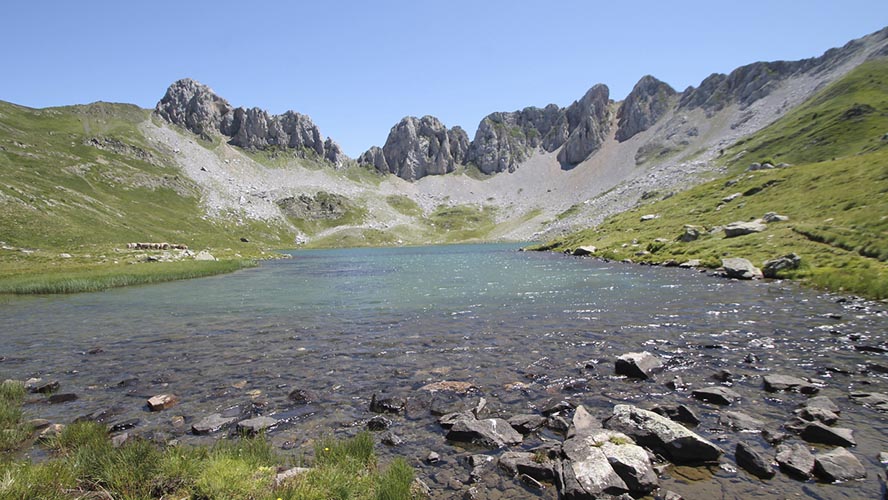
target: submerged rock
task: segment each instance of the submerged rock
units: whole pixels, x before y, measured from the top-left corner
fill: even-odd
[[[763,376],[764,389],[770,392],[787,391],[796,391],[805,394],[813,394],[819,391],[818,387],[803,379],[791,376],[775,374],[771,374]]]
[[[760,431],[764,425],[762,421],[742,412],[736,411],[726,411],[719,418],[719,423],[736,430],[743,432],[756,431]]]
[[[261,416],[237,422],[237,428],[240,433],[244,433],[254,435],[273,427],[279,423],[279,421],[273,418],[265,416]]]
[[[217,432],[230,426],[237,421],[237,417],[224,417],[220,414],[216,413],[205,417],[198,422],[192,425],[192,433],[199,435],[208,434]]]
[[[147,404],[151,412],[165,410],[175,405],[179,402],[178,396],[171,394],[162,394],[148,398]]]
[[[718,386],[714,387],[709,387],[698,389],[692,391],[692,396],[697,399],[707,402],[720,405],[730,405],[735,401],[740,399],[740,395],[734,391],[725,387]]]

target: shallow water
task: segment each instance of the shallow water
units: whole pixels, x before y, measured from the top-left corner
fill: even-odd
[[[719,498],[761,497],[878,498],[883,494],[884,467],[877,462],[878,451],[888,451],[887,416],[851,403],[846,395],[854,390],[888,393],[885,375],[861,374],[868,361],[888,364],[885,354],[861,352],[854,345],[885,346],[888,319],[877,304],[842,302],[789,284],[728,281],[688,270],[641,267],[545,253],[517,253],[515,245],[464,245],[439,247],[294,251],[292,259],[270,262],[231,275],[73,296],[13,299],[0,305],[0,377],[23,379],[34,376],[61,380],[62,392],[77,393],[79,400],[54,406],[38,400],[27,406],[29,414],[60,422],[112,407],[109,423],[136,418],[140,422],[133,431],[189,442],[208,442],[215,438],[191,436],[171,423],[172,416],[185,416],[187,425],[208,414],[239,406],[241,414],[260,413],[288,420],[269,434],[276,445],[299,457],[310,453],[312,439],[333,432],[352,433],[373,415],[367,410],[372,393],[408,397],[407,414],[395,417],[392,430],[406,441],[399,447],[376,446],[380,454],[406,456],[439,497],[453,496],[467,482],[470,469],[463,458],[478,451],[447,443],[428,406],[433,396],[418,389],[431,381],[460,380],[477,385],[491,415],[504,416],[532,412],[552,397],[567,397],[605,418],[618,401],[641,405],[679,401],[692,407],[704,421],[695,430],[727,450],[723,462],[733,465],[733,449],[738,440],[752,441],[773,456],[773,450],[756,434],[739,434],[718,426],[719,408],[691,399],[689,390],[671,392],[660,383],[678,374],[693,387],[717,383],[710,377],[720,369],[730,370],[742,401],[733,406],[778,428],[805,397],[797,394],[768,394],[761,389],[761,375],[770,372],[823,379],[822,391],[842,407],[840,426],[853,428],[859,446],[853,451],[867,467],[868,479],[840,485],[807,484],[781,475],[766,483],[726,468],[667,468],[662,485],[691,499],[711,494]],[[668,360],[669,370],[656,381],[638,382],[612,376],[614,358],[622,353],[647,349]],[[553,486],[538,493],[494,472],[482,486],[480,498],[555,497]],[[181,404],[164,412],[148,413],[144,398],[167,391],[181,396]],[[315,392],[318,400],[305,407],[289,402],[286,395],[296,387]],[[526,440],[525,449],[559,436],[549,431]],[[431,449],[441,454],[443,461],[432,467],[421,462]],[[761,359],[756,363],[743,362],[748,353]]]

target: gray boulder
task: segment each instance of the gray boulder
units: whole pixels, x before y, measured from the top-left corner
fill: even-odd
[[[805,440],[809,442],[846,447],[856,446],[856,442],[853,437],[853,431],[850,429],[834,427],[829,427],[818,421],[808,422],[800,432],[800,436]]]
[[[750,473],[762,479],[771,479],[776,473],[771,465],[770,461],[762,454],[745,443],[741,442],[737,444],[735,451],[735,458],[738,466]]]
[[[757,279],[762,277],[762,271],[753,265],[749,260],[742,258],[726,258],[722,260],[722,266],[727,277],[731,278],[747,280],[752,279]]]
[[[767,278],[776,278],[783,271],[793,270],[798,269],[801,263],[801,259],[796,253],[792,253],[778,258],[765,261],[762,268],[763,275]]]
[[[805,445],[796,443],[791,445],[787,444],[778,444],[777,450],[776,460],[781,469],[788,474],[801,479],[809,479],[813,473],[815,462],[815,458]]]
[[[694,426],[700,424],[700,419],[690,408],[685,405],[679,404],[674,405],[657,405],[650,409],[650,410],[671,420],[688,424]]]
[[[826,396],[816,396],[807,399],[802,406],[809,408],[815,408],[827,410],[837,415],[841,413],[841,411],[837,405],[830,399]]]
[[[493,418],[478,420],[466,418],[454,422],[446,436],[447,440],[462,442],[469,442],[492,449],[496,449],[521,443],[524,437],[518,432],[505,420],[498,418]]]
[[[508,419],[508,423],[519,432],[523,434],[528,434],[542,427],[546,423],[547,419],[546,416],[530,414],[522,414],[513,416]]]
[[[598,431],[602,429],[601,423],[596,419],[586,410],[584,406],[580,405],[576,409],[572,418],[571,425],[568,431],[568,437],[570,437],[589,434]]]
[[[505,470],[513,476],[518,476],[522,474],[526,474],[536,480],[541,481],[553,482],[555,479],[555,463],[547,457],[541,460],[537,454],[528,452],[517,452],[507,451],[500,456],[498,462],[500,467]]]
[[[574,102],[567,108],[566,113],[568,128],[568,137],[558,155],[558,160],[564,165],[570,166],[575,165],[585,160],[603,144],[609,131],[610,111],[609,89],[604,85],[599,84],[593,87],[579,100]]]
[[[682,234],[678,237],[678,241],[684,242],[686,243],[690,242],[695,241],[700,238],[700,231],[699,227],[691,225],[685,225]]]
[[[828,452],[818,453],[815,457],[814,473],[822,480],[828,482],[846,481],[866,478],[867,474],[863,465],[855,456],[844,448],[839,447]]]
[[[826,425],[832,425],[836,423],[838,419],[838,415],[831,411],[823,408],[811,407],[805,407],[795,410],[793,413],[803,420],[812,421],[818,421]]]
[[[708,387],[697,389],[692,391],[692,396],[697,399],[714,404],[723,405],[730,405],[735,401],[740,399],[740,395],[734,391],[726,387],[718,386],[713,387]]]
[[[563,463],[563,474],[567,479],[564,483],[575,483],[576,491],[572,491],[570,486],[561,489],[567,498],[598,498],[603,495],[619,495],[630,490],[621,477],[617,474],[603,450],[599,447],[589,445],[585,438],[566,440],[563,446],[563,452],[566,459]]]
[[[851,401],[884,412],[888,412],[888,395],[878,393],[856,392],[849,395]]]
[[[778,214],[775,212],[767,212],[762,218],[763,222],[767,223],[780,222],[788,221],[790,217],[783,215]]]
[[[626,141],[635,135],[648,129],[658,121],[669,110],[672,97],[676,95],[676,91],[669,85],[647,74],[639,80],[621,105],[617,113],[618,128],[614,137],[621,142]]]
[[[663,369],[663,363],[655,356],[647,351],[642,352],[633,352],[621,355],[617,359],[615,363],[615,372],[619,375],[624,375],[631,378],[648,379],[655,373]]]
[[[604,428],[621,432],[631,437],[640,445],[662,450],[671,460],[677,463],[697,463],[717,460],[723,453],[721,449],[680,424],[658,414],[629,405],[615,405],[613,412],[613,416],[605,422]]]
[[[730,223],[724,227],[725,238],[729,238],[751,234],[765,231],[768,227],[759,220],[749,222],[739,221]]]

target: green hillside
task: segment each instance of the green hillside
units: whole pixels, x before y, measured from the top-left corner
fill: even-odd
[[[699,259],[707,266],[716,268],[724,257],[744,257],[761,266],[764,261],[794,252],[803,258],[801,267],[784,275],[837,291],[841,290],[876,298],[888,298],[888,115],[888,61],[878,60],[862,65],[772,125],[737,144],[725,153],[729,175],[668,198],[646,204],[608,219],[602,225],[541,245],[540,249],[566,251],[582,246],[597,246],[597,256],[653,263]],[[749,221],[762,218],[768,211],[787,216],[789,220],[767,224],[766,231],[727,239],[720,227],[736,221]],[[680,242],[686,224],[698,227],[701,235],[696,241]],[[791,166],[766,170],[747,171],[752,162],[778,164],[788,162]],[[646,214],[657,218],[641,221]],[[733,200],[723,201],[738,193]]]
[[[203,218],[197,187],[180,173],[166,153],[151,147],[136,126],[149,118],[149,111],[130,105],[104,103],[37,110],[0,102],[0,228],[0,293],[14,290],[25,281],[46,281],[41,276],[68,272],[68,277],[46,278],[50,281],[82,277],[96,273],[106,276],[105,281],[123,284],[142,281],[147,278],[121,279],[121,275],[157,274],[141,269],[135,272],[131,265],[139,255],[118,251],[129,242],[166,242],[183,244],[194,250],[208,249],[218,258],[247,259],[261,255],[262,247],[279,243],[281,235],[275,228],[245,228]],[[159,274],[166,274],[174,267],[182,268],[171,275],[201,275],[231,268],[231,263],[193,262],[169,267]],[[240,234],[249,234],[251,243],[240,242]]]

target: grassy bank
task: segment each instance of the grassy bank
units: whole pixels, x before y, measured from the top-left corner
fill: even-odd
[[[276,480],[277,473],[294,465],[276,452],[262,436],[219,440],[213,447],[163,447],[143,439],[130,439],[117,448],[113,445],[105,426],[90,422],[72,424],[54,436],[41,440],[51,457],[38,463],[16,458],[13,453],[31,438],[32,430],[24,421],[21,406],[25,393],[24,386],[20,382],[6,381],[0,387],[0,498],[11,500],[70,500],[86,498],[143,499],[191,498],[209,500],[249,499],[262,500],[329,499],[333,498],[403,500],[423,498],[413,487],[413,469],[403,460],[397,459],[384,467],[377,463],[372,436],[367,431],[347,439],[322,439],[314,447],[314,462],[308,470],[282,481]]]
[[[756,265],[792,252],[800,255],[801,268],[784,272],[781,277],[801,279],[814,286],[879,299],[888,298],[888,187],[888,99],[888,62],[875,60],[860,67],[766,129],[738,143],[725,154],[729,175],[662,200],[646,203],[634,209],[607,219],[603,224],[547,243],[538,248],[568,252],[580,246],[596,246],[599,257],[653,263],[699,259],[705,267],[718,267],[724,257],[745,257]],[[789,220],[769,223],[763,232],[728,239],[720,228],[733,222],[761,219],[768,211],[787,216]],[[751,163],[784,163],[793,164],[785,168],[747,171]],[[693,241],[681,241],[686,225],[694,226],[701,235]]]
[[[125,286],[140,285],[203,277],[231,272],[256,265],[254,260],[222,260],[220,261],[185,261],[165,263],[153,263],[110,265],[99,265],[80,268],[45,271],[35,271],[0,277],[0,294],[59,294],[98,291]]]

